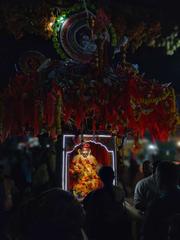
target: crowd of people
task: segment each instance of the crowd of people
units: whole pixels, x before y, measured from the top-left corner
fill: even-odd
[[[17,151],[9,156],[5,148],[1,149],[0,174],[0,239],[5,240],[47,240],[51,239],[76,240],[104,240],[108,239],[137,240],[176,240],[180,239],[180,203],[179,170],[179,165],[169,161],[159,161],[155,159],[143,162],[143,170],[144,176],[135,184],[133,192],[133,201],[129,201],[126,190],[120,182],[117,186],[113,185],[115,174],[113,170],[110,166],[104,166],[100,168],[98,174],[103,184],[100,188],[89,193],[82,201],[78,201],[71,193],[55,186],[55,151],[53,145],[46,141],[45,144],[27,151]]]

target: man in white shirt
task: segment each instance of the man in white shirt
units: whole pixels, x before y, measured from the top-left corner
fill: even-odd
[[[137,183],[135,187],[134,198],[134,204],[135,208],[136,208],[143,212],[145,211],[151,202],[152,201],[158,197],[159,193],[159,191],[156,179],[155,172],[157,166],[159,162],[158,160],[154,159],[153,158],[152,165],[153,171],[152,175],[141,180]]]

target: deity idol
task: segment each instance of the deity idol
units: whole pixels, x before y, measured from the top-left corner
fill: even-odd
[[[89,143],[85,143],[80,150],[79,148],[78,150],[78,154],[74,156],[74,157],[71,163],[69,172],[72,182],[72,190],[74,194],[78,199],[82,199],[90,192],[100,187],[101,186],[101,182],[99,177],[97,173],[99,166],[95,157],[91,154],[91,150],[90,145]]]

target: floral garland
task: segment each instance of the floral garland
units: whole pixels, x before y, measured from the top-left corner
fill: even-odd
[[[59,41],[58,34],[59,30],[61,27],[66,17],[66,16],[67,15],[63,14],[61,15],[58,17],[57,17],[55,22],[53,26],[53,35],[52,39],[54,47],[55,48],[57,53],[61,56],[62,59],[65,59],[66,57],[65,53],[61,47],[59,45]]]
[[[136,104],[146,104],[144,105],[156,104],[156,105],[161,102],[167,99],[172,93],[171,91],[165,91],[167,92],[163,93],[161,97],[149,98],[151,99],[144,98],[136,99],[132,97],[130,99],[132,100],[130,100],[133,105],[136,101]]]
[[[152,42],[152,46],[154,47],[158,47],[165,48],[166,54],[172,56],[178,49],[179,47],[180,49],[180,41],[179,30],[178,26],[175,26],[171,34],[163,38],[163,37],[160,39],[155,40]]]

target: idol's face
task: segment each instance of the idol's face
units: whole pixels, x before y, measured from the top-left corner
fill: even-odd
[[[87,157],[89,154],[89,150],[87,149],[88,150],[84,149],[81,151],[81,153],[84,158],[88,158]]]

